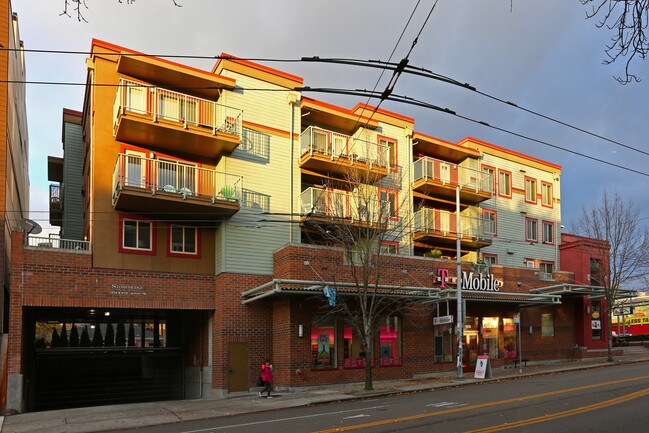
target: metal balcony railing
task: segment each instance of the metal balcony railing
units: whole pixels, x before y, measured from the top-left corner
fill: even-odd
[[[374,223],[385,222],[388,220],[387,211],[381,212],[379,201],[358,195],[347,191],[337,190],[328,190],[317,188],[309,187],[300,194],[302,214],[307,215],[320,215],[333,217],[366,223]]]
[[[42,248],[49,248],[61,250],[91,251],[91,245],[89,241],[66,239],[59,238],[58,236],[41,236],[27,235],[25,239],[25,245],[29,247]]]
[[[389,166],[389,147],[386,145],[367,141],[324,129],[310,126],[300,135],[301,153],[319,154],[327,156],[333,160],[335,158],[347,158],[351,163],[358,162],[368,163],[372,167],[377,166],[385,168]]]
[[[211,198],[213,203],[216,200],[226,200],[241,201],[243,177],[241,176],[198,167],[189,164],[176,161],[146,158],[138,155],[126,154],[118,154],[113,173],[113,201],[117,199],[118,192],[125,187],[137,188],[147,190],[154,194],[158,192],[163,192],[183,195],[185,198],[192,197]]]
[[[160,119],[176,122],[186,128],[189,125],[210,129],[212,133],[223,132],[234,134],[241,138],[242,132],[242,110],[197,97],[121,78],[119,82],[114,104],[114,134],[116,134],[121,115],[125,112],[130,112],[147,116],[154,122]]]
[[[423,208],[414,213],[414,228],[415,232],[440,232],[446,234],[457,234],[456,223],[456,213],[432,208]],[[482,239],[493,239],[493,231],[490,232],[490,224],[494,223],[482,218],[460,215],[460,228],[462,237],[468,237]]]
[[[459,184],[463,188],[470,189],[480,193],[492,193],[491,183],[492,183],[491,175],[478,170],[467,167],[460,166],[456,164],[426,156],[419,159],[413,163],[414,182],[423,179],[427,179],[454,186]]]

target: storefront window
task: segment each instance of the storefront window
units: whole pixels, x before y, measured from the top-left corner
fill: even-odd
[[[313,318],[311,326],[311,338],[312,368],[332,368],[336,367],[335,336],[335,319],[332,317],[321,317],[317,316]]]
[[[477,359],[478,353],[479,317],[466,317],[464,327],[464,334],[463,359],[471,365],[475,365]]]
[[[344,326],[344,368],[364,368],[366,365],[366,361],[362,347],[361,340],[352,326]]]
[[[380,349],[380,366],[387,366],[402,365],[401,350],[401,336],[400,321],[398,317],[393,316],[389,317],[381,318],[379,329]]]
[[[434,325],[434,342],[435,346],[434,348],[435,362],[451,362],[453,358],[453,324]]]
[[[550,313],[545,313],[547,314],[542,314],[542,337],[549,337],[554,336],[553,315]]]
[[[518,357],[517,348],[517,339],[516,326],[513,318],[503,318],[503,352],[504,358],[509,358],[514,359]]]
[[[482,322],[483,351],[483,354],[487,354],[491,358],[498,358],[499,354],[498,348],[499,336],[498,328],[499,324],[499,317],[483,317]]]

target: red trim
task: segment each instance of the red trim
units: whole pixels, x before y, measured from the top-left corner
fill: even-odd
[[[532,242],[537,243],[539,242],[538,235],[539,223],[538,225],[538,220],[539,219],[526,217],[525,220],[525,241],[528,242]],[[528,237],[528,221],[535,221],[536,223],[536,239],[531,239],[533,238]]]
[[[508,198],[512,198],[513,189],[512,186],[512,172],[510,171],[504,170],[502,169],[498,169],[498,180],[497,184],[498,190],[498,195],[502,197]],[[509,176],[509,195],[504,194],[501,192],[502,190],[500,183],[500,174],[503,173],[507,173]]]
[[[556,235],[555,230],[555,223],[551,221],[542,220],[542,224],[541,226],[542,228],[541,233],[542,237],[541,240],[543,244],[550,245],[554,245],[555,243],[555,239]],[[544,238],[545,232],[545,228],[543,227],[547,224],[552,226],[552,242],[546,242]]]
[[[541,184],[541,203],[543,207],[549,208],[553,208],[553,187],[552,183],[542,181]],[[545,204],[543,201],[543,187],[546,185],[550,187],[550,205]]]
[[[385,140],[389,150],[389,146],[388,142],[393,142],[394,144],[394,167],[390,167],[390,171],[394,172],[398,172],[398,140],[397,140],[393,138],[381,135],[377,135],[377,143],[380,144],[381,140]],[[389,158],[390,158],[389,151],[388,152],[388,163],[390,163]]]
[[[531,156],[498,146],[494,144],[490,143],[468,136],[457,143],[460,145],[464,144],[462,143],[473,142],[493,149],[502,151],[509,154],[517,156],[549,166],[558,170],[562,169],[561,165],[554,164]]]
[[[381,240],[380,243],[382,245],[391,245],[396,246],[396,253],[394,254],[399,254],[399,242],[395,241],[393,241]]]
[[[528,176],[524,176],[524,183],[525,181],[524,190],[524,198],[526,203],[537,204],[538,200],[538,196],[537,185],[538,183],[536,178],[533,178]],[[527,181],[529,180],[534,182],[534,195],[533,193],[535,200],[533,201],[529,201],[527,195]]]
[[[167,64],[176,66],[185,69],[216,77],[236,84],[236,80],[234,79],[211,72],[175,62],[162,58],[150,55],[114,44],[101,40],[93,38],[91,42],[91,52],[93,46],[101,47],[118,52],[124,51],[130,54],[143,55],[147,57]],[[93,53],[96,54],[103,54],[101,53]]]
[[[213,69],[213,71],[217,69],[220,63],[225,60],[230,61],[243,65],[284,78],[301,83],[305,80],[301,77],[284,72],[280,70],[276,69],[246,60],[241,59],[237,57],[224,52],[221,53],[221,58],[218,59]]]
[[[496,168],[493,166],[482,164],[481,166],[481,170],[483,170],[487,168],[493,171],[492,178],[492,190],[490,191],[492,194],[496,194],[498,192],[496,187],[497,183],[497,181],[496,177],[498,176],[498,172]]]
[[[484,219],[484,215],[488,213],[494,215],[494,221],[493,219],[494,229],[494,233],[491,234],[495,237],[497,237],[497,212],[496,210],[488,209],[482,209],[483,221]],[[487,233],[486,233],[484,234],[489,234]]]
[[[171,224],[171,223],[167,225],[167,256],[170,257],[197,259],[201,259],[201,236],[200,229],[194,226],[196,239],[195,238],[196,253],[188,253],[176,252],[172,251],[172,244],[171,240],[172,232],[171,230],[172,226],[176,226],[185,228],[190,227],[180,224]]]
[[[154,221],[145,218],[140,216],[124,214],[119,214],[118,247],[118,251],[121,253],[145,255],[156,255],[156,229]],[[151,249],[129,248],[123,246],[124,227],[123,222],[125,220],[136,220],[150,223]]]

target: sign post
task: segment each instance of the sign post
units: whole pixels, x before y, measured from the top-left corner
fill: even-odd
[[[517,324],[518,334],[518,344],[519,364],[519,373],[523,374],[522,373],[522,342],[521,329],[520,316],[520,312],[514,315],[514,323]]]

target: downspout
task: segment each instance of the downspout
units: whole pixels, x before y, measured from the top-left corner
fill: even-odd
[[[295,117],[295,105],[297,101],[297,95],[294,93],[288,93],[288,101],[290,112],[290,122],[291,122],[289,139],[290,147],[290,165],[289,169],[290,183],[290,202],[289,227],[289,243],[293,243],[293,229],[294,207],[294,139]]]

